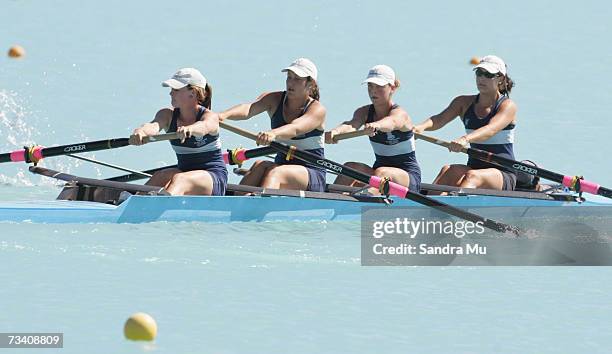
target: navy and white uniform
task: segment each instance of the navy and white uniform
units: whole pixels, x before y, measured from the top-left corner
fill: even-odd
[[[515,130],[515,124],[511,123],[485,141],[476,143],[471,141],[470,146],[473,148],[478,149],[493,153],[510,159],[515,160],[513,149]],[[480,94],[476,98],[466,111],[462,118],[466,133],[466,135],[476,130],[489,124],[491,119],[497,114],[500,106],[508,97],[507,95],[501,95],[488,115],[483,118],[478,117],[475,112],[475,105],[478,101]],[[503,180],[503,190],[514,190],[516,185],[516,175],[513,171],[475,158],[469,157],[467,166],[473,169],[479,169],[494,168],[498,169],[502,172]]]
[[[391,132],[377,132],[373,137],[369,137],[376,159],[372,167],[374,169],[381,167],[391,167],[398,168],[407,172],[410,177],[409,190],[418,192],[420,190],[421,176],[421,170],[416,158],[414,133],[411,131],[405,131],[395,130]],[[375,122],[376,114],[373,104],[369,108],[366,123],[371,123]],[[397,109],[400,105],[394,104],[390,110]]]
[[[176,154],[178,162],[178,168],[184,172],[196,170],[203,170],[207,172],[211,175],[213,182],[213,186],[212,195],[224,195],[226,190],[228,175],[222,155],[221,146],[219,135],[208,134],[202,137],[191,136],[182,143],[178,139],[169,141]],[[177,122],[180,115],[179,108],[174,108],[172,118],[168,132],[176,132],[177,128]],[[199,105],[196,121],[201,120],[207,109]]]
[[[294,146],[300,150],[304,150],[313,154],[320,158],[324,158],[324,131],[317,129],[313,130],[300,136],[297,136],[288,140],[276,139],[276,141],[289,145]],[[324,192],[326,187],[326,170],[318,166],[308,164],[296,158],[287,161],[285,153],[278,153],[275,158],[275,163],[279,165],[302,165],[307,169],[309,181],[307,191]],[[271,128],[275,129],[288,124],[284,118],[283,109],[286,96],[286,92],[283,92],[280,102],[276,110],[271,119]],[[314,100],[310,100],[303,109],[300,116],[306,113],[309,106]]]

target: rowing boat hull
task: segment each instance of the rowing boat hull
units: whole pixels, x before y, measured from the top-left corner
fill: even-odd
[[[415,219],[432,217],[433,210],[405,199],[395,199],[391,206],[386,204],[303,198],[279,197],[242,197],[234,196],[216,197],[194,196],[175,197],[167,196],[133,196],[119,206],[91,202],[58,200],[42,202],[36,201],[0,203],[0,222],[67,223],[142,223],[162,221],[171,222],[214,222],[218,223],[233,222],[300,221],[359,221],[364,207],[391,208],[406,207],[410,217]],[[589,201],[581,203],[561,201],[534,200],[488,196],[447,196],[434,198],[454,206],[494,219],[506,220],[522,218],[563,217],[612,217],[612,203],[603,200],[595,202]]]

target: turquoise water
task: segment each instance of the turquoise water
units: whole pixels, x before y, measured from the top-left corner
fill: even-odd
[[[602,2],[437,2],[416,4],[392,1],[377,5],[365,1],[288,3],[284,2],[148,2],[6,1],[2,3],[0,51],[18,43],[28,51],[23,60],[0,59],[0,152],[11,151],[31,143],[50,145],[125,136],[170,101],[160,83],[180,67],[194,66],[202,70],[214,87],[213,108],[219,110],[259,95],[262,91],[283,89],[284,77],[280,70],[298,56],[310,57],[319,67],[322,102],[328,109],[328,128],[350,117],[355,108],[368,102],[366,90],[360,83],[370,67],[381,62],[394,67],[403,83],[395,98],[417,122],[443,109],[455,95],[476,91],[468,58],[493,53],[504,58],[517,85],[512,96],[519,106],[517,154],[520,159],[532,159],[548,169],[578,175],[611,186],[609,99],[612,53],[609,43],[612,5]],[[64,353],[107,352],[211,353],[276,352],[308,353],[443,352],[466,353],[607,352],[612,342],[605,329],[611,325],[609,270],[605,268],[364,268],[359,265],[359,224],[307,223],[211,225],[165,223],[145,225],[56,225],[0,224],[0,256],[4,270],[0,276],[0,332],[64,331]],[[3,164],[0,170],[0,199],[51,199],[58,190],[52,181],[29,175],[23,165]],[[166,143],[89,154],[101,160],[138,169],[155,167],[174,162]],[[148,346],[124,341],[121,331],[126,317],[140,310],[155,316],[160,330],[156,342]],[[443,163],[465,161],[465,157],[419,142],[418,153],[425,181],[431,181]],[[356,139],[327,149],[328,158],[341,161],[358,156],[366,163],[372,158],[367,141]],[[47,159],[43,165],[86,176],[111,176],[119,173],[66,158]],[[245,139],[224,132],[224,147],[251,146]],[[457,121],[435,135],[448,139],[463,134]],[[254,130],[266,128],[268,119],[262,116],[239,125]]]

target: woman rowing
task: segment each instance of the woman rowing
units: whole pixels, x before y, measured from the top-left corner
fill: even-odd
[[[178,162],[177,168],[169,168],[155,173],[147,183],[148,185],[163,186],[171,195],[224,195],[227,183],[227,171],[222,156],[219,132],[218,114],[211,111],[212,90],[206,79],[198,70],[191,68],[183,68],[176,72],[170,79],[163,82],[161,86],[170,87],[171,104],[173,108],[164,108],[158,111],[153,120],[135,129],[130,138],[130,144],[141,145],[144,137],[158,134],[162,129],[168,132],[176,132],[179,138],[170,142],[176,154]]]
[[[482,58],[479,64],[475,67],[476,83],[479,93],[475,95],[465,95],[456,97],[444,111],[427,119],[415,127],[415,132],[432,131],[440,129],[457,117],[461,117],[466,134],[452,141],[449,150],[455,152],[459,152],[469,144],[473,148],[487,151],[514,160],[513,147],[517,105],[508,97],[514,84],[507,73],[507,66],[500,57],[489,55]],[[516,174],[501,167],[469,157],[467,165],[458,164],[444,165],[433,183],[471,188],[481,188],[503,190],[514,190],[516,183]]]
[[[393,182],[406,186],[411,190],[418,192],[420,188],[421,174],[420,168],[416,158],[414,137],[412,131],[413,125],[410,117],[406,111],[392,100],[393,95],[400,85],[393,69],[385,65],[377,65],[370,69],[366,79],[362,82],[367,84],[368,94],[372,103],[361,107],[354,112],[352,120],[343,123],[326,134],[326,143],[337,143],[335,137],[339,134],[355,131],[363,126],[369,137],[376,158],[372,167],[360,162],[347,162],[346,165],[368,174],[389,178]],[[345,176],[339,176],[334,183],[349,185],[363,185],[363,184]],[[376,189],[371,189],[371,193],[377,193]]]
[[[259,133],[256,141],[257,145],[268,145],[274,140],[314,154],[322,158],[324,157],[324,145],[323,136],[326,111],[324,107],[319,101],[319,91],[317,83],[317,69],[313,62],[305,58],[299,58],[281,72],[287,72],[286,85],[286,91],[279,91],[261,94],[254,102],[240,104],[220,113],[220,119],[239,120],[245,120],[266,111],[271,118],[271,130],[264,131]],[[279,153],[273,162],[269,161],[256,161],[245,175],[240,183],[244,185],[259,186],[266,188],[282,189],[295,189],[313,191],[324,191],[326,186],[325,177],[325,170],[317,166],[308,165],[300,160],[288,158],[285,154]]]

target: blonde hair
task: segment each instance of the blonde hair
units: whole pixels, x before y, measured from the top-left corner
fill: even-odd
[[[191,85],[189,86],[191,90],[195,93],[198,103],[208,109],[211,109],[212,95],[212,87],[208,84],[207,83],[204,89],[200,87]]]

